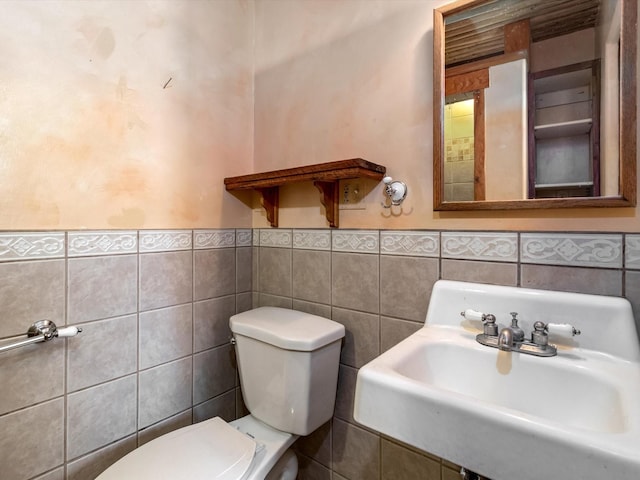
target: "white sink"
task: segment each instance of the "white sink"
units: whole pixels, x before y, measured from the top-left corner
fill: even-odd
[[[626,299],[445,281],[439,281],[434,287],[424,328],[361,368],[357,379],[354,418],[363,425],[454,462],[494,480],[538,480],[542,478],[637,480],[640,476],[640,348],[630,305]],[[475,335],[482,332],[482,323],[466,321],[459,313],[468,308],[496,315],[501,328],[511,321],[509,312],[518,311],[521,325],[528,335],[536,321],[572,324],[582,332],[581,336],[567,339],[550,337],[559,348],[556,357],[539,357],[487,347],[476,342]]]

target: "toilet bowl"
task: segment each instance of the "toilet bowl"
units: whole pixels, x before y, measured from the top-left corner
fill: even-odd
[[[328,319],[292,310],[273,307],[262,307],[230,317],[230,326],[233,333],[244,400],[250,414],[229,423],[217,417],[179,429],[159,437],[129,453],[98,476],[96,480],[266,480],[294,480],[297,475],[297,458],[289,448],[299,436],[309,434],[332,417],[335,400],[341,340],[344,336],[344,326]]]

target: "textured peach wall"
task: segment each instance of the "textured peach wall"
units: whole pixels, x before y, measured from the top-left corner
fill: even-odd
[[[250,226],[250,208],[224,191],[222,177],[241,174],[252,170],[253,88],[253,2],[249,0],[209,1],[187,1],[49,0],[0,1],[0,229],[171,228]]]
[[[521,212],[441,213],[432,211],[432,9],[448,1],[400,0],[305,0],[256,1],[255,147],[254,161],[256,172],[355,157],[361,157],[386,166],[390,175],[408,183],[409,195],[401,209],[385,210],[379,206],[383,199],[381,185],[372,186],[365,200],[366,210],[342,211],[340,218],[341,228],[402,228],[554,230],[607,230],[640,231],[640,217],[637,209],[598,209],[527,211]],[[316,190],[309,184],[284,189],[281,196],[280,225],[284,227],[325,227],[326,223]],[[253,226],[268,226],[262,212],[256,208],[253,213]]]
[[[367,209],[341,212],[341,228],[436,228],[640,231],[638,209],[465,213],[440,213],[432,211],[432,9],[447,0],[221,0],[217,1],[177,0],[156,1],[6,0],[0,4],[0,229],[195,228],[266,226],[266,220],[259,209],[250,210],[240,198],[224,192],[222,177],[359,156],[387,166],[390,175],[409,182],[409,196],[402,209],[382,210],[381,185],[365,183]],[[282,189],[280,218],[282,227],[326,227],[315,187],[307,184]]]

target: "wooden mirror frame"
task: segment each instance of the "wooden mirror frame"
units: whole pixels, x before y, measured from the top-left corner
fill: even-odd
[[[603,197],[544,198],[498,201],[444,201],[444,107],[445,73],[444,17],[481,4],[488,0],[460,0],[434,10],[433,72],[433,163],[434,211],[494,210],[609,207],[636,207],[637,167],[636,147],[637,99],[637,22],[638,0],[621,0],[622,12],[620,48],[620,98],[624,100],[620,102],[619,173],[619,195]]]

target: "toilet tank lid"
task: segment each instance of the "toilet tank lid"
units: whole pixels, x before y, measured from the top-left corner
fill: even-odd
[[[345,330],[343,325],[326,318],[294,310],[276,307],[261,307],[247,311],[234,315],[230,319],[230,327],[233,333],[243,335],[287,350],[310,351],[320,348],[344,337]]]

